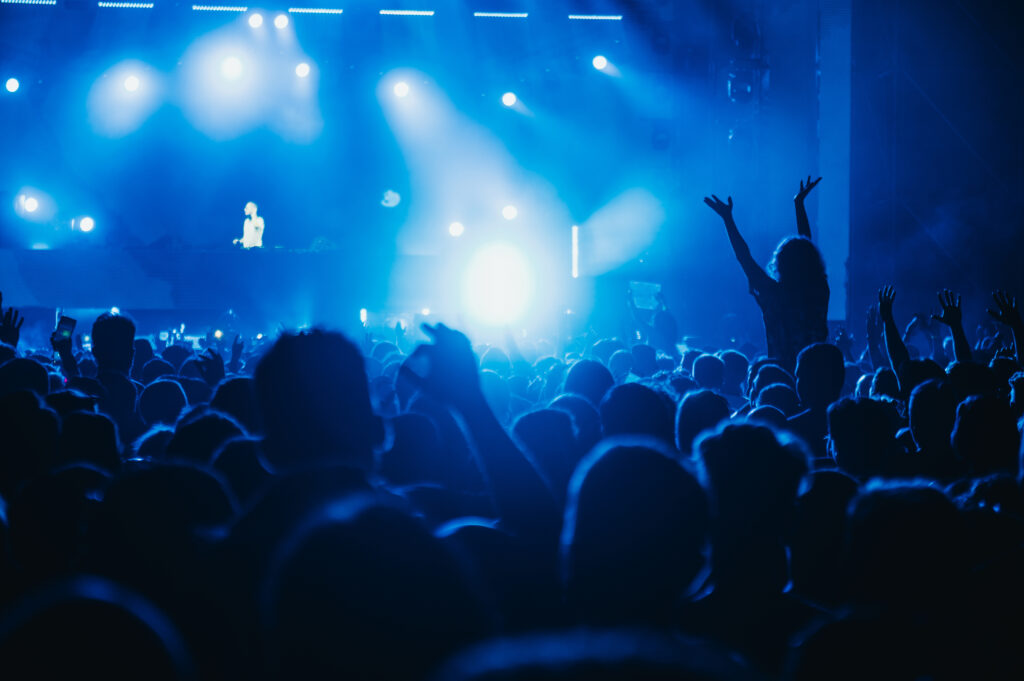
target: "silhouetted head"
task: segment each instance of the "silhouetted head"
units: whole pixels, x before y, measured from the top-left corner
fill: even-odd
[[[173,425],[182,411],[187,405],[186,395],[180,384],[176,381],[170,380],[158,380],[146,386],[138,399],[138,412],[144,423],[148,426],[159,424]]]
[[[191,419],[182,419],[176,426],[174,435],[167,444],[164,455],[168,458],[189,461],[203,465],[210,464],[216,451],[227,441],[246,435],[244,429],[230,417],[222,413],[211,410]]]
[[[965,462],[974,476],[978,477],[994,473],[1008,473],[1016,477],[1018,470],[1018,455],[1020,443],[1020,436],[1012,410],[1003,399],[990,395],[970,397],[959,404],[956,413],[956,420],[952,435],[952,443],[957,456]]]
[[[753,409],[747,413],[746,418],[747,422],[757,423],[770,426],[779,429],[785,429],[789,427],[787,416],[781,410],[776,407],[768,405],[763,405]]]
[[[255,371],[255,387],[265,435],[265,455],[270,466],[277,470],[304,466],[314,462],[351,464],[368,470],[372,465],[373,448],[383,439],[383,426],[372,410],[363,359],[355,345],[338,333],[315,330],[298,333],[283,333],[261,359]]]
[[[264,464],[259,439],[245,437],[238,437],[227,441],[215,452],[212,464],[213,469],[221,474],[234,495],[243,506],[252,501],[271,480],[272,476]]]
[[[690,453],[693,448],[694,441],[701,432],[713,429],[730,417],[731,411],[726,398],[710,390],[701,390],[687,394],[682,400],[676,412],[675,429],[675,439],[679,452],[685,455]]]
[[[169,362],[160,358],[154,358],[147,362],[144,366],[139,376],[134,376],[144,384],[149,384],[164,376],[173,376],[177,374],[174,366]]]
[[[826,270],[821,254],[813,242],[806,238],[793,236],[785,239],[775,249],[768,267],[769,273],[786,288],[795,291],[819,291],[820,287],[827,284]]]
[[[828,409],[829,449],[840,469],[858,479],[889,475],[899,472],[897,450],[896,433],[900,425],[899,413],[892,403],[871,399],[855,399],[845,398],[832,404]]]
[[[743,395],[742,389],[743,384],[747,377],[747,373],[749,366],[749,360],[745,355],[735,350],[726,350],[719,355],[725,366],[723,377],[723,384],[722,388],[724,393],[730,395]]]
[[[115,424],[110,418],[103,414],[84,412],[77,412],[65,416],[62,421],[61,433],[58,440],[57,457],[57,465],[73,463],[89,463],[111,473],[118,471],[121,463],[119,438]]]
[[[751,401],[754,402],[762,389],[769,385],[781,383],[795,389],[795,380],[792,375],[780,366],[771,362],[760,365],[752,381],[748,387]]]
[[[573,393],[583,396],[595,407],[599,405],[605,394],[614,384],[614,380],[608,369],[598,361],[584,359],[576,362],[569,369],[566,375],[564,386],[564,392]]]
[[[582,460],[570,483],[562,536],[562,568],[569,605],[579,619],[592,624],[615,625],[666,622],[675,602],[698,573],[704,562],[703,553],[708,531],[708,509],[706,495],[694,476],[683,468],[660,443],[648,439],[616,438],[604,442]]]
[[[210,407],[232,417],[245,428],[248,433],[255,434],[261,431],[259,423],[259,411],[257,403],[253,379],[245,376],[238,376],[223,380],[218,384],[210,401]]]
[[[49,468],[55,460],[59,423],[56,413],[42,404],[34,392],[23,390],[0,397],[0,431],[3,435],[3,444],[0,448],[0,496],[7,498],[25,481]]]
[[[767,406],[772,406],[783,412],[788,418],[800,412],[800,401],[795,390],[788,385],[781,383],[774,383],[761,388],[754,403],[756,407]]]
[[[37,361],[27,358],[14,358],[0,365],[0,396],[24,390],[32,391],[40,397],[45,397],[49,391],[49,381],[45,367]]]
[[[693,377],[701,388],[720,391],[723,386],[725,367],[723,360],[716,356],[711,354],[703,354],[694,361],[692,373]]]
[[[842,351],[834,345],[826,343],[816,343],[806,347],[798,354],[796,369],[796,388],[800,401],[801,407],[806,408],[824,410],[830,404],[839,398],[842,392],[845,374],[845,364]]]
[[[0,624],[0,658],[6,678],[101,678],[114,680],[145,679],[173,681],[196,678],[196,673],[183,640],[168,618],[142,597],[115,583],[93,577],[81,577],[53,585],[43,591],[27,596],[14,606],[8,607]]]
[[[640,377],[649,377],[654,375],[658,371],[656,350],[653,346],[645,344],[637,344],[632,347],[630,351],[632,356],[632,373]]]
[[[471,580],[444,544],[433,536],[419,521],[401,511],[361,497],[351,497],[319,511],[280,545],[263,589],[261,607],[269,676],[300,678],[418,679],[456,650],[489,632],[484,612],[470,586]]]
[[[625,435],[648,436],[657,439],[670,447],[674,444],[674,434],[673,413],[662,397],[653,389],[638,383],[628,383],[614,387],[608,391],[600,406],[604,437]]]
[[[890,397],[894,399],[899,399],[900,395],[898,381],[895,373],[889,367],[879,367],[875,372],[870,385],[869,396],[873,398],[884,397]]]
[[[576,438],[572,417],[569,413],[560,409],[550,408],[528,412],[522,415],[516,420],[512,430],[513,437],[538,469],[542,472],[559,501],[564,500],[570,477],[580,459],[582,453]]]
[[[589,451],[600,440],[602,433],[602,426],[599,412],[593,404],[579,395],[571,394],[562,394],[551,401],[548,408],[563,411],[569,414],[572,420],[579,449],[581,454]]]
[[[99,371],[112,371],[128,374],[131,368],[134,355],[135,325],[131,318],[121,314],[103,313],[97,318],[92,327],[92,352]]]
[[[142,368],[151,360],[155,357],[154,349],[148,338],[136,338],[134,342],[134,355],[131,376],[137,380],[140,380]]]
[[[921,450],[940,453],[950,450],[951,444],[951,436],[956,416],[957,405],[951,390],[945,381],[932,379],[924,382],[915,387],[910,396],[908,415],[910,428],[916,445]]]
[[[631,373],[632,367],[632,352],[624,350],[618,350],[611,355],[608,364],[610,370],[616,383],[621,383],[625,381]]]

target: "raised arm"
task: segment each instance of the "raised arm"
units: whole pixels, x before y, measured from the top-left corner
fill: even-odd
[[[941,314],[931,316],[935,320],[950,327],[954,344],[954,359],[959,362],[970,361],[972,356],[971,348],[962,324],[962,316],[960,296],[953,293],[947,289],[938,293],[939,302],[942,309]]]
[[[899,381],[901,366],[910,359],[909,351],[904,343],[894,318],[893,307],[895,292],[893,286],[887,286],[880,290],[878,295],[879,303],[879,316],[882,322],[885,345],[891,366]],[[903,390],[902,384],[899,390]]]
[[[732,214],[733,202],[731,196],[727,198],[728,203],[721,201],[717,196],[713,195],[709,198],[705,197],[704,202],[721,217],[726,228],[729,240],[738,261],[747,277],[749,285],[752,291],[762,291],[774,281],[753,258],[747,244],[740,234],[736,225]]]
[[[1024,325],[1015,298],[1002,291],[993,292],[993,298],[996,304],[996,309],[988,309],[989,313],[996,321],[1009,327],[1013,335],[1015,358],[1019,366],[1024,366]]]
[[[804,202],[806,197],[821,180],[821,177],[812,181],[809,175],[805,184],[801,179],[799,191],[794,197],[794,202],[796,214],[797,230],[799,235],[808,239],[811,239],[810,225]]]
[[[877,369],[883,366],[886,361],[885,357],[882,352],[883,338],[883,323],[879,314],[878,304],[873,304],[867,309],[866,328],[867,348],[873,369]]]

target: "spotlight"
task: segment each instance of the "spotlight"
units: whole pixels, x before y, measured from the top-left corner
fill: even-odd
[[[231,80],[236,80],[242,75],[243,67],[241,60],[237,57],[231,56],[223,60],[221,64],[221,73],[224,78]]]
[[[430,312],[430,308],[424,307],[421,311],[421,315],[424,316],[429,316],[431,311]]]
[[[409,93],[410,89],[408,84],[402,81],[395,84],[393,90],[395,95],[401,98],[406,97]]]
[[[310,73],[310,65],[304,62],[297,65],[295,69],[296,75],[301,78],[306,78]]]
[[[256,339],[258,340],[262,340],[263,338],[263,334],[261,333],[257,333],[256,335]]]
[[[287,27],[289,22],[288,16],[284,14],[279,14],[274,18],[274,23],[275,27],[279,29],[283,29]]]
[[[87,233],[92,231],[95,226],[95,220],[91,217],[87,216],[82,218],[79,222],[79,227],[80,231]]]
[[[24,199],[23,204],[24,210],[29,213],[33,213],[38,209],[39,205],[38,200],[34,197],[29,196]]]
[[[401,201],[401,196],[399,193],[392,190],[387,190],[383,195],[381,202],[381,205],[387,208],[392,208],[397,206]]]
[[[361,308],[359,312],[359,316],[361,324],[366,324],[368,317],[368,312],[366,308]]]
[[[134,92],[138,90],[140,86],[140,80],[136,75],[131,75],[126,77],[123,83],[124,89],[129,92]]]
[[[110,314],[115,315],[119,315],[120,313],[120,309],[115,306],[110,308]]]
[[[473,256],[465,273],[464,286],[464,304],[471,317],[486,325],[499,326],[518,321],[527,312],[534,288],[534,282],[528,261],[520,251],[509,244],[495,243],[484,248]]]
[[[598,70],[604,70],[608,66],[608,62],[607,58],[601,55],[598,55],[593,58],[592,63],[594,68]]]
[[[517,101],[517,96],[512,92],[507,92],[502,95],[501,102],[507,107],[511,107],[515,105]]]
[[[248,20],[249,25],[253,28],[257,28],[261,26],[263,22],[263,18],[261,14],[257,13],[253,13]]]
[[[457,237],[461,236],[464,232],[464,225],[459,222],[452,222],[449,226],[449,234],[453,237]]]
[[[20,87],[20,83],[17,78],[10,77],[6,82],[5,87],[8,92],[13,93],[17,91]]]
[[[518,213],[516,206],[512,205],[506,205],[502,210],[502,216],[507,220],[512,220],[517,217]]]
[[[214,331],[214,337],[219,340],[223,337],[223,331],[219,329],[218,329]]]

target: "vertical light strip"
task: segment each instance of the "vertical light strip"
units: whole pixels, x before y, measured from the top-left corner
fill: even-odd
[[[571,229],[571,272],[572,278],[579,278],[579,228],[577,225],[573,225]]]

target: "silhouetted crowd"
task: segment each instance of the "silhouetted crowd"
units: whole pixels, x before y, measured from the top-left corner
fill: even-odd
[[[807,180],[796,197],[798,235],[782,241],[766,271],[753,260],[732,218],[732,200],[711,199],[765,319],[765,349],[687,346],[669,310],[632,310],[641,338],[575,338],[564,347],[510,337],[503,345],[473,347],[464,335],[443,325],[425,327],[429,340],[414,346],[404,337],[350,340],[338,333],[313,329],[202,352],[176,344],[155,348],[126,315],[103,313],[91,327],[91,352],[56,333],[49,349],[19,346],[21,318],[9,307],[0,318],[0,678],[509,680],[514,679],[1024,679],[1024,499],[1020,479],[1024,325],[1013,297],[995,293],[990,328],[968,340],[957,295],[942,292],[939,314],[897,327],[892,288],[882,288],[858,346],[847,332],[831,337],[825,324],[830,290],[802,203],[817,181]]]

